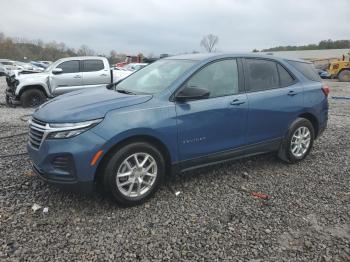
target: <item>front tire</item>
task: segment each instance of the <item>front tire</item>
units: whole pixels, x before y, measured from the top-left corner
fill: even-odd
[[[295,163],[300,161],[304,159],[310,152],[312,148],[314,140],[315,134],[314,128],[311,122],[304,118],[298,118],[290,127],[286,136],[282,144],[278,154],[279,158],[286,162],[291,163]]]
[[[41,90],[37,89],[28,89],[23,92],[20,98],[21,103],[23,107],[27,108],[28,107],[36,107],[42,104],[46,101],[46,97],[44,93]]]
[[[136,142],[125,146],[113,152],[107,162],[103,171],[103,181],[104,189],[113,196],[114,199],[120,204],[124,206],[132,206],[142,204],[156,192],[161,184],[165,174],[165,163],[164,158],[158,149],[149,143],[141,142]]]

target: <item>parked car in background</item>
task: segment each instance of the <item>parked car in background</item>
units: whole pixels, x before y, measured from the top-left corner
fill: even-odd
[[[30,62],[33,66],[34,65],[43,69],[45,69],[50,65],[43,63],[41,63],[36,61],[32,61]]]
[[[0,76],[6,76],[8,71],[6,69],[4,65],[0,64]]]
[[[38,63],[47,65],[48,66],[53,63],[51,62],[53,61],[37,61]]]
[[[314,140],[320,136],[327,126],[328,114],[328,87],[323,85],[312,64],[299,60],[292,60],[251,54],[241,55],[196,54],[172,57],[159,60],[140,70],[108,89],[102,88],[71,93],[57,98],[43,105],[35,111],[30,122],[29,142],[27,147],[35,172],[47,182],[72,190],[91,191],[96,183],[100,185],[121,204],[128,205],[140,204],[153,195],[159,187],[163,179],[171,174],[243,157],[269,152],[276,152],[281,159],[289,163],[295,163],[304,159],[310,153]]]
[[[23,68],[20,66],[14,61],[7,59],[0,59],[0,64],[2,64],[6,69],[7,70],[9,71],[14,70],[19,70]]]
[[[327,79],[331,78],[331,74],[329,73],[325,70],[321,69],[317,69],[317,71],[319,75],[322,79]]]
[[[17,74],[8,81],[8,87],[6,91],[6,101],[10,104],[14,105],[21,104],[25,107],[34,107],[39,105],[46,101],[47,99],[69,92],[81,89],[96,87],[112,83],[114,79],[114,71],[110,69],[109,64],[107,59],[103,57],[98,57],[93,56],[89,57],[74,57],[61,59],[53,63],[41,73],[33,74]]]
[[[132,63],[125,65],[123,68],[127,69],[125,70],[133,71],[137,71],[144,67],[148,65],[147,63]]]
[[[20,62],[21,61],[16,61],[16,65],[17,64],[19,68],[17,70],[22,73],[33,73],[40,72],[44,71],[44,69],[40,67],[34,65],[30,63]]]
[[[113,67],[114,73],[114,77],[115,81],[117,81],[121,80],[125,78],[134,72],[135,71],[127,70],[126,68],[122,67]]]
[[[11,76],[14,75],[15,75],[20,72],[21,73],[23,74],[40,72],[44,70],[43,69],[35,66],[30,63],[23,62],[19,61],[14,61],[6,59],[2,59],[1,58],[0,63],[7,71],[7,75]]]

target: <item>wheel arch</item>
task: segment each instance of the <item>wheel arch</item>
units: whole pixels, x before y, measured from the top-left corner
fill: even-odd
[[[43,85],[37,84],[33,84],[35,85],[27,85],[22,87],[19,92],[18,96],[21,97],[24,91],[25,92],[26,90],[33,89],[37,89],[41,91],[45,94],[46,97],[48,97],[48,95],[46,90]]]
[[[135,136],[128,137],[122,140],[115,144],[111,147],[108,150],[103,156],[101,160],[100,160],[95,172],[94,180],[96,181],[100,178],[102,177],[102,171],[103,169],[114,152],[126,145],[131,143],[138,142],[145,142],[150,144],[154,146],[161,152],[164,157],[165,162],[166,166],[166,170],[171,170],[171,158],[170,153],[167,147],[162,141],[155,137],[150,135],[133,135]]]
[[[315,134],[315,137],[316,139],[319,133],[319,122],[316,116],[308,112],[301,114],[297,117],[304,118],[310,121],[313,126]]]

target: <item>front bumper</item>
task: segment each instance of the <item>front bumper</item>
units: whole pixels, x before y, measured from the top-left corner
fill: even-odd
[[[103,147],[105,140],[89,130],[75,137],[67,139],[48,139],[43,141],[39,149],[34,148],[30,143],[27,144],[27,148],[33,167],[34,172],[43,180],[49,183],[70,191],[87,193],[93,191],[95,182],[95,174],[98,164],[92,166],[90,163],[94,155]]]
[[[33,169],[34,173],[38,175],[41,179],[49,184],[53,185],[64,190],[81,193],[90,193],[94,191],[95,189],[95,183],[92,181],[86,181],[84,182],[76,180],[74,181],[62,181],[53,179],[50,174],[45,174],[44,172],[40,171],[38,167],[36,167],[33,163]]]
[[[21,104],[20,99],[19,101],[18,96],[17,98],[13,89],[7,88],[5,92],[6,99],[6,103],[10,106],[15,106]]]
[[[5,91],[6,101],[8,105],[19,105],[20,103],[20,102],[19,98],[15,95],[15,91],[19,82],[16,80],[15,76],[6,76],[7,87]]]

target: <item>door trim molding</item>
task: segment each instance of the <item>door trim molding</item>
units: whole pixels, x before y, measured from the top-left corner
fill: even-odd
[[[282,141],[282,137],[272,139],[250,145],[244,146],[207,155],[178,162],[173,165],[173,172],[183,172],[203,167],[217,164],[233,160],[251,156],[270,152],[277,151],[280,146]]]

